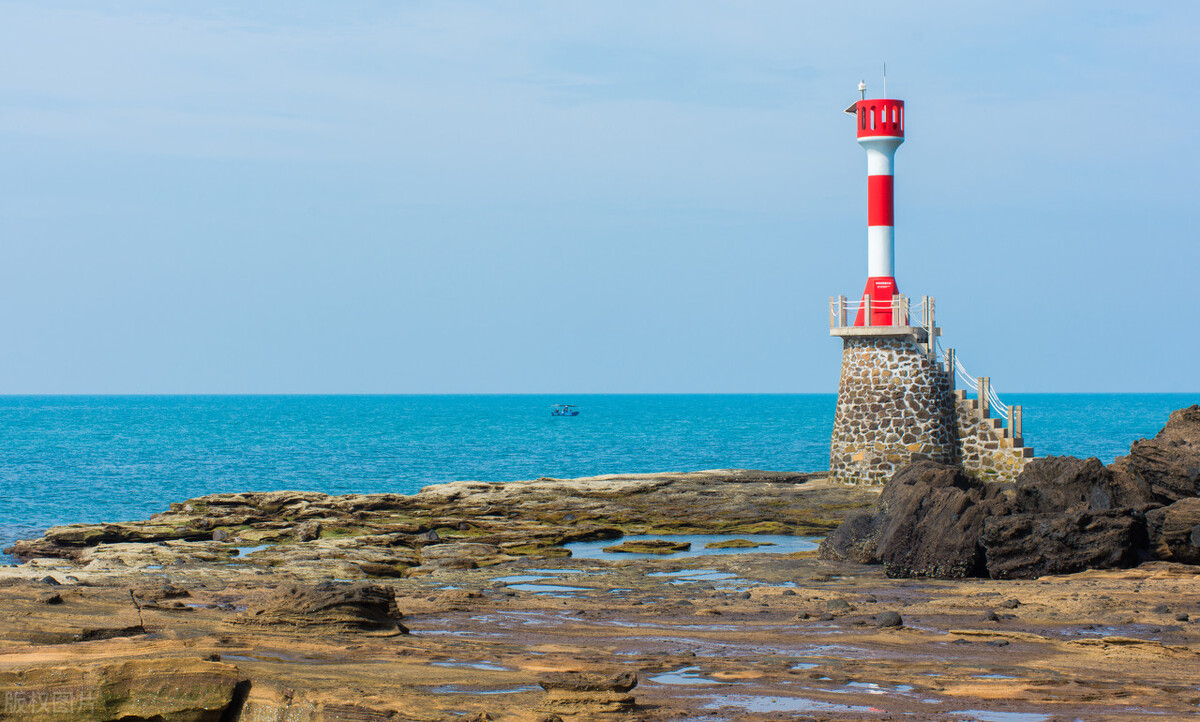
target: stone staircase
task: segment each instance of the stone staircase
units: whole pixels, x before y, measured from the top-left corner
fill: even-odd
[[[1004,448],[1022,449],[1022,456],[1026,458],[1034,458],[1034,453],[1032,447],[1025,447],[1019,428],[1015,436],[1009,427],[1005,426],[1003,419],[991,417],[983,417],[981,412],[979,399],[967,398],[966,390],[958,389],[953,392],[957,408],[959,414],[977,417],[979,424],[990,432],[991,437],[998,441]]]

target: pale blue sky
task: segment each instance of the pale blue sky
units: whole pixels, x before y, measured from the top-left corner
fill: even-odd
[[[1197,391],[1197,270],[1200,266],[1198,48],[1200,5],[1189,2],[990,3],[612,2],[60,2],[0,2],[0,393],[485,392],[835,392],[841,343],[827,336],[826,298],[860,293],[865,279],[865,161],[845,109],[862,78],[879,95],[879,64],[888,62],[890,94],[907,101],[908,139],[897,155],[897,277],[903,293],[936,295],[947,342],[974,373],[990,374],[999,391]]]

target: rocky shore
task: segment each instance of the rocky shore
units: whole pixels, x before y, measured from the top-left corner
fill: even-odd
[[[996,489],[948,470],[927,471],[901,471],[924,481],[933,506],[912,505],[900,492],[830,484],[823,475],[731,470],[507,483],[462,482],[426,488],[416,495],[328,495],[299,492],[223,494],[182,501],[146,521],[60,527],[6,550],[23,563],[0,569],[0,719],[316,720],[562,720],[999,719],[1128,719],[1153,714],[1182,717],[1198,711],[1200,568],[1192,566],[1190,499],[1181,480],[1179,500],[1141,507],[1135,556],[1083,571],[1034,568],[1032,573],[992,575],[987,545],[981,559],[967,532],[939,538],[942,574],[916,574],[925,546],[903,558],[901,539],[934,540],[934,519],[992,520],[1001,498],[1018,511],[1029,485]],[[1152,460],[1187,444],[1167,434],[1124,462],[1144,479]],[[628,545],[620,537],[640,534],[680,547],[691,533],[723,536],[691,541],[687,557],[665,544]],[[810,552],[760,544],[764,534],[813,538]],[[902,534],[894,520],[902,508],[930,524]],[[1064,511],[1102,517],[1101,502],[1089,494],[1085,507],[1064,503]],[[815,543],[840,527],[838,552],[817,556]],[[568,546],[589,542],[596,554],[572,556]]]

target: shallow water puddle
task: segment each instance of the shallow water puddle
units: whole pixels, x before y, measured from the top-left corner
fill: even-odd
[[[441,662],[431,662],[432,666],[451,668],[466,668],[479,670],[500,671],[511,671],[510,668],[490,663],[482,662],[462,662],[455,660],[449,660]]]
[[[234,547],[233,551],[237,553],[232,556],[239,557],[244,557],[257,552],[270,548],[273,545],[265,544],[263,545],[244,547]]]
[[[894,687],[889,687],[875,683],[863,682],[849,682],[840,689],[834,689],[829,691],[836,693],[856,693],[877,694],[877,695],[898,693],[899,694],[905,694],[913,691],[913,687],[909,685],[898,685]]]
[[[592,589],[560,585],[522,583],[508,585],[509,589],[539,593],[570,593],[591,591]]]
[[[521,575],[513,575],[494,578],[490,580],[496,582],[501,582],[507,584],[512,584],[530,582],[534,582],[552,578],[544,575],[525,574]]]
[[[883,710],[868,706],[834,703],[799,697],[736,695],[730,695],[717,698],[702,707],[706,709],[719,709],[727,707],[736,707],[752,712],[850,712],[860,713],[877,712],[882,714]]]
[[[615,540],[607,540],[569,543],[563,546],[571,551],[573,559],[649,559],[658,558],[673,559],[721,554],[782,554],[816,550],[820,537],[800,537],[781,535],[628,535]],[[605,553],[604,548],[627,542],[645,541],[664,539],[677,542],[687,542],[691,544],[690,550],[666,554]],[[705,548],[705,544],[731,541],[735,538],[768,545],[751,548],[731,548],[711,549]]]
[[[488,690],[474,689],[460,687],[453,685],[444,685],[431,689],[431,692],[437,694],[478,694],[483,695],[514,694],[539,690],[540,688],[536,686],[523,686],[512,688]]]
[[[1052,717],[1048,714],[998,711],[986,710],[959,710],[945,713],[949,715],[954,715],[981,722],[1044,722]]]
[[[672,572],[655,572],[647,574],[648,577],[670,577],[674,578],[670,583],[674,584],[707,581],[721,581],[735,579],[739,578],[736,574],[705,569],[699,570],[684,570]]]
[[[646,681],[657,684],[672,685],[708,685],[723,684],[718,681],[702,677],[698,674],[701,667],[693,667],[682,668],[674,672],[665,673],[650,678]]]

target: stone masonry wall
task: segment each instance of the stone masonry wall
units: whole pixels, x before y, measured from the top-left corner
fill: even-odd
[[[958,435],[955,421],[953,397],[941,366],[930,360],[909,336],[865,337],[844,337],[843,356],[830,459],[831,476],[846,483],[882,484],[897,469],[916,458],[925,458],[949,463],[955,460]]]
[[[838,481],[855,484],[882,484],[899,468],[919,458],[960,464],[968,471],[996,481],[1013,481],[1033,452],[1004,438],[994,419],[981,420],[971,400],[957,398],[943,365],[929,358],[910,336],[845,336],[843,358],[830,455],[831,476]]]

